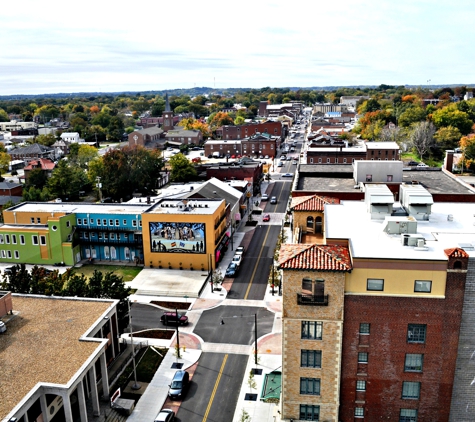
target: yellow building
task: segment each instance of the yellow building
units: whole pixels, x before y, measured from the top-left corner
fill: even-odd
[[[214,269],[220,260],[227,247],[230,237],[230,229],[227,222],[225,201],[221,199],[163,199],[142,215],[142,227],[144,250],[144,264],[154,268],[197,270],[207,270]]]

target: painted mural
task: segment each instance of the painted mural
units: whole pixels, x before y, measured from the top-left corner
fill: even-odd
[[[151,251],[163,253],[193,253],[206,254],[205,229],[205,223],[189,223],[151,222],[149,226],[150,230],[151,246]]]

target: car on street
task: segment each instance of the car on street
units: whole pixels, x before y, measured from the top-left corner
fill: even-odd
[[[291,159],[290,155],[289,157],[288,155],[286,158],[286,161],[290,161]]]
[[[175,373],[171,383],[169,386],[168,396],[172,399],[182,399],[185,395],[189,385],[189,373],[184,370],[177,370]]]
[[[297,165],[298,163],[298,161],[294,159],[292,163],[293,165]]]
[[[161,316],[160,321],[163,325],[188,325],[188,317],[185,315],[181,313],[173,312],[166,312]]]
[[[272,204],[276,204],[277,202],[277,200],[276,196],[272,196],[270,202]]]
[[[281,175],[283,176],[281,177],[293,177],[293,173],[285,173]]]
[[[225,272],[225,277],[234,278],[237,274],[239,270],[239,266],[235,263],[231,262],[228,266]]]
[[[242,255],[240,254],[238,255],[234,255],[232,259],[231,263],[234,263],[238,266],[240,266],[242,259]]]
[[[278,167],[282,167],[283,166],[283,162],[281,161],[279,161],[278,166]]]
[[[410,161],[406,164],[409,166],[416,166],[420,163],[415,161],[414,161]]]
[[[428,165],[422,162],[416,165],[418,166],[415,166],[420,168],[421,167],[429,167]]]
[[[244,246],[240,246],[236,248],[235,255],[244,255],[245,251],[245,250]]]
[[[267,201],[269,197],[268,196],[267,194],[262,194],[261,199],[261,201]]]
[[[268,214],[264,214],[262,221],[265,222],[271,221],[270,220],[270,215]]]
[[[173,410],[169,409],[162,409],[158,414],[154,420],[154,422],[173,422],[175,419],[175,413]]]

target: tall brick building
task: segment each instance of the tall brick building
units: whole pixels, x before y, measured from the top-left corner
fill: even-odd
[[[399,196],[402,202],[395,202],[389,188],[381,186],[369,190],[365,201],[327,202],[324,208],[323,245],[309,244],[282,245],[279,263],[283,276],[283,348],[282,419],[354,422],[392,421],[409,422],[466,422],[475,420],[471,383],[475,376],[470,354],[475,350],[473,305],[475,278],[473,224],[473,208],[470,204],[432,203],[429,193],[403,184]],[[306,221],[303,212],[298,221]],[[299,229],[294,218],[294,230]]]

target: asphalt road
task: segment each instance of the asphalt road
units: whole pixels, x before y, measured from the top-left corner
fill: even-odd
[[[248,356],[244,355],[211,353],[203,353],[193,376],[187,396],[183,400],[181,405],[177,413],[176,421],[183,422],[219,422],[232,421],[234,416],[235,408],[244,376],[244,372],[248,361]]]
[[[216,343],[224,343],[244,345],[252,345],[255,340],[255,322],[257,321],[257,337],[271,333],[275,317],[275,314],[264,308],[243,306],[221,306],[203,312],[193,332],[201,337],[205,342]],[[257,319],[255,317],[257,313]]]
[[[228,293],[227,298],[232,299],[263,300],[268,285],[267,282],[273,260],[274,251],[279,234],[281,230],[281,224],[277,225],[258,225],[255,230],[252,240],[244,256],[238,276],[234,280],[231,289]]]

